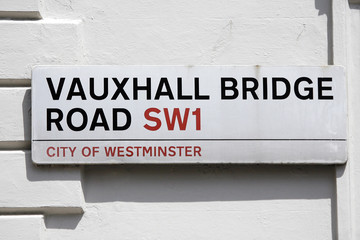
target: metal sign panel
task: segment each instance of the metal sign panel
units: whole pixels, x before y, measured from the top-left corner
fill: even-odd
[[[105,164],[128,163],[320,163],[328,164],[343,163],[347,160],[347,112],[345,74],[343,68],[338,66],[318,67],[203,66],[42,66],[33,69],[32,82],[32,160],[38,164]]]

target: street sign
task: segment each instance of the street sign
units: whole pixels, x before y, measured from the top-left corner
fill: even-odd
[[[172,163],[316,163],[331,164],[344,163],[347,159],[347,117],[346,86],[344,69],[338,66],[316,67],[295,66],[290,67],[228,66],[40,66],[33,69],[32,78],[32,158],[35,164],[73,164]]]

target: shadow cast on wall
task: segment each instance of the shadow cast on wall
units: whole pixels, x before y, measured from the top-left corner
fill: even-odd
[[[73,230],[77,227],[83,216],[83,214],[72,214],[70,215],[46,215],[45,218],[45,224],[46,228],[51,229],[64,229]]]
[[[119,201],[130,202],[187,202],[210,201],[235,201],[281,199],[334,199],[334,166],[304,166],[282,165],[165,165],[124,165],[120,166],[86,166],[84,170],[83,183],[83,190],[86,202],[90,203]]]
[[[27,141],[31,141],[31,90],[29,89],[25,91],[24,97],[22,103],[23,120],[24,136],[24,140]]]
[[[328,60],[328,64],[331,65],[334,63],[333,54],[333,35],[332,16],[332,12],[331,5],[332,1],[330,0],[314,0],[315,6],[315,7],[318,11],[318,15],[320,16],[322,15],[326,15],[327,19],[327,44]]]

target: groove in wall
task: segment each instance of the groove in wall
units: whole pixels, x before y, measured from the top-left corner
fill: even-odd
[[[360,4],[360,0],[349,0],[349,3],[352,4]]]
[[[0,11],[0,20],[38,20],[42,19],[41,15],[39,11]]]
[[[0,207],[0,215],[16,215],[37,214],[55,214],[60,215],[77,214],[81,214],[85,213],[82,207],[75,207],[55,206],[48,206],[44,207]]]
[[[31,87],[31,79],[0,79],[0,87]]]
[[[31,150],[31,142],[29,141],[0,141],[0,151],[23,150]]]

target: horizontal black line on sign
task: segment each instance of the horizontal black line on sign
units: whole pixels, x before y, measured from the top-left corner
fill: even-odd
[[[128,141],[179,141],[346,141],[346,139],[55,139],[57,140],[51,139],[43,139],[39,140],[31,140],[34,141],[123,141],[121,142]]]

